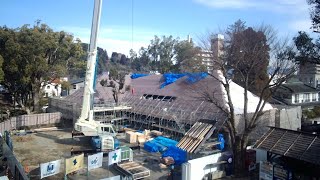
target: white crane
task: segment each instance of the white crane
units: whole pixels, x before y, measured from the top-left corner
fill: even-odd
[[[101,12],[102,0],[95,0],[94,3],[93,19],[92,22],[91,33],[89,49],[87,61],[87,65],[84,90],[82,106],[81,114],[79,118],[75,124],[75,130],[82,132],[86,136],[94,136],[109,135],[116,136],[115,127],[111,124],[104,124],[99,121],[95,121],[93,118],[94,111],[93,110],[94,78],[95,69],[96,65],[97,47],[97,39],[100,21]]]

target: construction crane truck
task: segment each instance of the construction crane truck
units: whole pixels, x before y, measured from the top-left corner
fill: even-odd
[[[102,0],[94,0],[94,7],[92,23],[91,32],[90,42],[87,60],[87,64],[85,80],[83,99],[82,105],[81,114],[74,126],[75,130],[82,133],[85,136],[92,136],[91,143],[94,149],[103,150],[114,149],[114,138],[116,135],[116,127],[112,124],[94,120],[94,107],[93,103],[94,87],[95,74],[97,51],[97,39],[99,27],[101,12]]]

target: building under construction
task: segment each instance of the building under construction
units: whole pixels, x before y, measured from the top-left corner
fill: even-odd
[[[113,121],[114,124],[129,126],[135,129],[149,129],[158,130],[178,139],[183,136],[186,131],[196,122],[202,119],[216,121],[217,128],[223,123],[227,116],[220,108],[225,107],[221,84],[218,81],[204,73],[198,73],[194,74],[188,74],[152,75],[126,80],[126,85],[130,87],[128,91],[121,93],[119,103],[116,105],[113,100],[111,87],[104,87],[97,83],[94,108],[96,121],[100,119]],[[68,119],[73,119],[73,123],[79,117],[83,92],[83,89],[79,89],[76,93],[64,98],[52,98],[49,102],[49,111],[59,111]]]

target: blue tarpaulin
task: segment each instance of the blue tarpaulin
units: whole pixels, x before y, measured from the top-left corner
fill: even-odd
[[[175,146],[178,142],[171,139],[160,136],[150,141],[145,142],[144,145],[144,149],[149,152],[161,152],[165,151],[168,147],[173,146]]]
[[[196,83],[197,82],[207,77],[208,75],[208,73],[204,72],[200,72],[198,73],[183,73],[179,74],[167,73],[163,75],[164,79],[164,81],[161,85],[160,88],[163,88],[168,85],[175,82],[176,81],[182,77],[187,76],[186,82],[190,84]]]
[[[161,152],[165,150],[166,148],[166,147],[154,141],[148,141],[144,143],[144,149],[149,152]]]
[[[136,79],[142,77],[150,75],[148,74],[141,74],[135,73],[131,75],[131,79]]]
[[[162,157],[171,157],[173,158],[175,163],[173,164],[176,165],[180,165],[186,162],[187,162],[187,152],[175,146],[170,146],[162,155]]]
[[[187,73],[188,79],[187,77],[186,81],[191,84],[198,82],[198,81],[203,79],[207,77],[208,75],[208,73],[204,72],[200,72],[198,73]]]
[[[154,141],[166,147],[175,146],[178,142],[174,140],[161,136],[159,136],[152,140],[153,141]]]
[[[225,141],[223,135],[224,134],[218,134],[218,142],[219,142],[221,143],[217,145],[217,147],[219,150],[223,150],[224,148]]]
[[[163,88],[168,85],[175,82],[177,80],[182,77],[186,75],[187,74],[179,74],[167,73],[163,75],[164,79],[164,83],[161,84],[160,88]]]

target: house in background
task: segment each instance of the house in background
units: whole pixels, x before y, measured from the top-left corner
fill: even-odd
[[[307,62],[303,63],[305,64],[300,64],[299,69],[299,74],[298,72],[299,78],[299,80],[306,84],[316,88],[320,85],[320,64],[311,63]]]
[[[274,94],[274,98],[278,100],[283,102],[288,105],[295,105],[302,106],[302,108],[308,108],[313,107],[316,105],[320,105],[320,90],[314,87],[307,85],[300,81],[296,78],[293,78],[288,81],[280,86]]]
[[[42,83],[42,88],[44,96],[44,97],[61,96],[62,89],[61,87],[61,83],[64,81],[68,81],[68,78],[64,77],[65,78],[56,78],[49,81],[45,84],[46,83]]]
[[[73,94],[73,93],[79,89],[84,87],[85,78],[81,78],[72,80],[69,81],[71,85],[69,92],[69,95]]]

